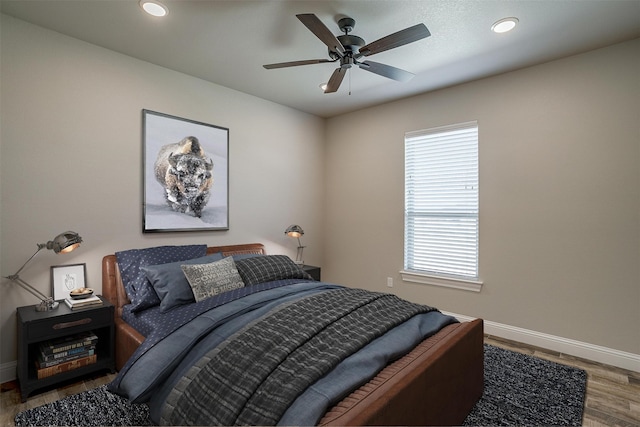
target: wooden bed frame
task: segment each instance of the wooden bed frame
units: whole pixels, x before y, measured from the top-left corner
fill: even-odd
[[[483,323],[480,318],[471,322],[450,325],[423,341],[408,354],[384,368],[378,375],[326,412],[318,425],[460,425],[482,394],[484,381],[483,352]],[[129,302],[117,266],[116,258],[114,254],[103,257],[102,266],[102,293],[115,307],[116,367],[119,371],[132,354],[145,338],[121,319],[122,307]],[[222,252],[224,256],[249,253],[265,254],[264,245],[257,243],[239,245],[208,247],[207,254]]]

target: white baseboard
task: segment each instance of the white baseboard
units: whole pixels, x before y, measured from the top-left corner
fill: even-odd
[[[486,320],[484,320],[484,330],[485,334],[491,335],[531,345],[609,365],[618,367],[637,372],[640,372],[640,355],[560,337],[499,323]],[[476,318],[452,313],[442,312],[455,317],[461,321],[470,321]]]
[[[8,382],[16,379],[16,370],[17,364],[16,360],[11,362],[0,364],[0,384]]]

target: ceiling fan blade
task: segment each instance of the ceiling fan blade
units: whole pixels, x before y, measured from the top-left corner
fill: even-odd
[[[404,82],[409,80],[413,78],[414,74],[410,72],[391,66],[371,61],[368,61],[357,64],[361,69],[366,70],[379,75],[398,81]]]
[[[359,49],[360,56],[367,56],[379,53],[384,51],[402,46],[422,39],[430,36],[430,32],[425,25],[421,23],[389,35],[366,45]]]
[[[340,67],[335,70],[330,78],[324,91],[324,93],[332,93],[337,91],[340,86],[343,79],[346,74],[347,69]]]
[[[298,14],[297,17],[310,31],[324,43],[326,44],[331,51],[338,53],[341,58],[344,55],[345,51],[343,46],[333,33],[329,30],[315,14]]]
[[[322,59],[314,59],[310,60],[306,60],[278,63],[262,65],[266,69],[274,69],[281,68],[298,66],[315,64],[322,63],[326,63],[335,62],[334,60]]]

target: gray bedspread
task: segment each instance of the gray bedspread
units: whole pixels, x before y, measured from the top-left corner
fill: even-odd
[[[153,422],[185,425],[191,422],[199,424],[254,424],[311,425],[316,423],[328,408],[377,374],[384,366],[403,355],[421,341],[456,320],[429,307],[412,304],[393,296],[362,291],[322,282],[307,282],[293,283],[289,281],[273,288],[246,295],[202,313],[154,344],[145,348],[111,385],[111,390],[136,402],[148,402]],[[190,378],[207,365],[211,370],[209,379],[200,379],[189,389]],[[197,414],[202,408],[189,407],[192,401],[204,406],[213,418],[206,421]],[[307,350],[316,345],[322,346],[320,360],[311,360],[313,352]],[[234,408],[223,415],[220,411],[223,400]],[[237,385],[246,378],[253,385],[248,389]],[[340,332],[339,339],[327,333],[332,327]],[[278,372],[278,376],[271,379],[267,372]],[[253,327],[262,323],[267,326],[258,329]],[[243,395],[242,399],[236,400],[235,395]],[[285,347],[291,357],[282,352]],[[324,306],[316,306],[322,299]],[[256,364],[258,356],[264,359]]]
[[[332,369],[341,361],[390,329],[417,314],[435,310],[430,307],[407,302],[393,295],[376,293],[355,289],[340,289],[322,293],[287,304],[239,332],[210,352],[185,374],[169,396],[162,411],[162,424],[177,425],[275,425],[289,406],[305,389]]]

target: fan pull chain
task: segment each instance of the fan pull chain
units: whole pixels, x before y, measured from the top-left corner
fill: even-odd
[[[348,70],[349,76],[349,96],[351,96],[351,78],[352,72],[351,74],[351,69]]]

